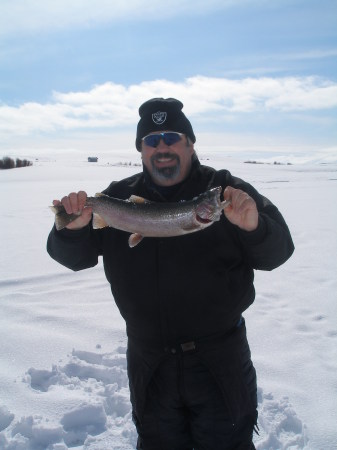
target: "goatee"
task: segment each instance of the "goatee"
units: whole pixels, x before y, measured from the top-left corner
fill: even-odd
[[[168,153],[157,153],[152,156],[151,160],[153,175],[157,178],[165,181],[174,179],[180,172],[180,160],[179,156],[174,154]],[[172,159],[176,159],[176,164],[173,166],[164,167],[158,168],[155,163],[158,159],[158,161],[163,158]]]

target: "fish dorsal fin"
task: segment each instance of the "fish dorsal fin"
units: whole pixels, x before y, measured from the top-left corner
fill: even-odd
[[[105,194],[101,193],[96,193],[95,196],[96,197],[110,197]]]
[[[135,234],[131,234],[128,241],[130,249],[131,248],[132,248],[139,244],[143,238],[143,236],[137,233],[133,233]]]
[[[104,228],[109,226],[106,222],[99,214],[95,213],[93,215],[93,228],[95,229],[99,229]]]
[[[152,202],[142,197],[134,195],[131,195],[128,200],[130,202],[138,204],[151,203],[153,203]]]

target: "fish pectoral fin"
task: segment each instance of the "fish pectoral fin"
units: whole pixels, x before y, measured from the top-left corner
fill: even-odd
[[[95,213],[93,215],[93,228],[95,229],[99,229],[104,228],[109,226],[106,222],[99,214]]]
[[[137,233],[133,233],[135,234],[131,234],[128,241],[130,249],[131,248],[132,248],[139,244],[143,238],[143,236]]]
[[[151,201],[139,196],[133,195],[131,195],[128,200],[130,202],[138,204],[151,203],[152,203]]]

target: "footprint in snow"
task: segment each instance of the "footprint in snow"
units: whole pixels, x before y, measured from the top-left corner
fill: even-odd
[[[254,441],[257,450],[303,450],[308,442],[306,427],[298,417],[287,397],[278,400],[274,399],[272,393],[264,394],[261,388],[258,388],[258,398],[259,418],[258,422],[259,428],[259,436],[255,436]]]
[[[137,435],[131,416],[131,412],[126,365],[126,348],[120,346],[114,353],[98,353],[73,350],[65,366],[55,365],[49,370],[30,368],[23,380],[39,395],[47,395],[55,391],[63,398],[68,398],[75,392],[77,403],[69,409],[65,408],[59,421],[55,422],[41,416],[29,416],[18,419],[5,408],[0,406],[0,448],[4,450],[65,450],[75,447],[85,450],[135,450]],[[259,403],[259,435],[254,438],[256,450],[279,450],[284,449],[299,450],[305,448],[307,440],[305,427],[297,416],[287,397],[280,400],[274,399],[273,394],[264,394],[259,387],[258,393]]]

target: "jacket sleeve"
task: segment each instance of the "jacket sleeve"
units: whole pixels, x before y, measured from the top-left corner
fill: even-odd
[[[64,266],[74,271],[78,271],[95,266],[98,262],[98,256],[102,254],[100,249],[99,234],[89,225],[80,230],[72,230],[64,229],[58,232],[54,226],[49,235],[47,243],[47,251],[52,258]]]
[[[277,208],[270,200],[258,193],[256,189],[249,184],[238,178],[230,176],[229,185],[235,188],[244,190],[255,200],[259,214],[259,222],[258,227],[254,232],[249,232],[242,230],[237,227],[237,234],[242,246],[246,261],[255,269],[264,270],[272,270],[278,267],[288,260],[294,251],[294,244],[288,227],[283,217]]]

